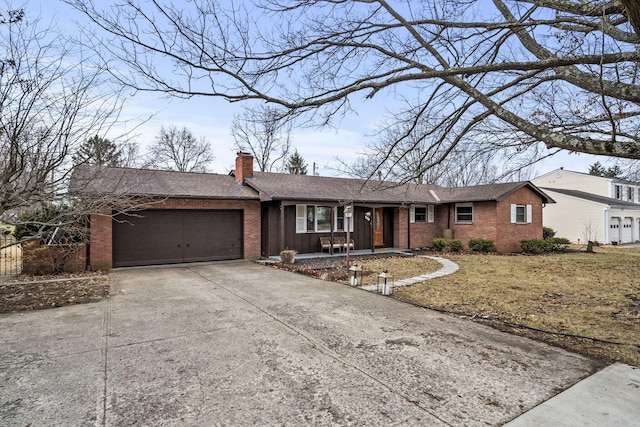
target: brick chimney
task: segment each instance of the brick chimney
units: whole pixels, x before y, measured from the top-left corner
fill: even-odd
[[[244,179],[253,177],[253,156],[249,153],[242,152],[238,152],[236,159],[235,178],[238,183],[244,184]]]

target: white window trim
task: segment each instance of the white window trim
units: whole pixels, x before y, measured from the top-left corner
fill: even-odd
[[[432,223],[434,222],[434,205],[411,205],[410,210],[410,223],[416,223],[415,217],[415,209],[418,208],[426,208],[426,216],[425,221],[421,221],[417,223]]]
[[[338,230],[338,208],[340,207],[334,207],[333,217],[334,217],[333,231],[336,232],[345,232],[348,230],[346,229],[342,230]],[[354,219],[353,214],[352,212],[352,217],[348,219],[348,226],[349,232],[353,232],[354,230]],[[346,218],[343,217],[343,218],[346,222]]]
[[[527,224],[532,223],[532,205],[529,204],[525,205],[511,204],[511,223],[516,224]],[[524,222],[518,222],[517,219],[517,208],[519,207],[525,207],[525,213],[526,217]]]
[[[307,233],[326,233],[331,231],[329,230],[317,231],[317,207],[330,207],[325,205],[296,205],[296,234]],[[313,206],[316,213],[314,219],[314,230],[307,230],[307,207]],[[348,230],[338,230],[337,227],[338,216],[337,215],[338,207],[333,207],[333,232],[345,232]],[[354,228],[354,220],[353,215],[348,221],[349,232],[353,232]]]
[[[307,205],[296,205],[296,233],[305,233],[307,232],[306,225],[307,225],[306,218],[306,211]]]
[[[468,203],[456,203],[455,206],[454,214],[455,218],[455,223],[462,224],[473,224],[474,217],[474,213],[473,204],[472,202]],[[458,208],[461,207],[470,207],[472,208],[471,213],[471,220],[469,221],[463,220],[465,221],[459,221],[458,218]]]

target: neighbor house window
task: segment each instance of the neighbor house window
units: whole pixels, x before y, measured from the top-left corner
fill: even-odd
[[[434,222],[434,205],[429,205],[427,206],[412,206],[410,213],[410,222],[415,223],[425,223],[430,222],[428,223]]]
[[[473,203],[461,203],[455,205],[455,223],[473,223]]]
[[[334,231],[346,231],[344,228],[345,223],[344,212],[344,208],[340,207],[334,208],[326,206],[306,205],[296,205],[296,233],[317,232],[330,232],[332,228],[332,210],[335,209],[334,214]],[[353,231],[353,217],[350,222],[350,227]]]
[[[524,224],[532,222],[532,205],[521,205],[511,204],[511,223],[519,223]]]
[[[620,200],[622,200],[622,185],[614,185],[614,198]]]

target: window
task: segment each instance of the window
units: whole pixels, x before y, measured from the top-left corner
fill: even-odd
[[[634,202],[634,188],[630,186],[627,190],[627,201],[632,202]]]
[[[345,224],[344,211],[344,207],[340,207],[334,208],[326,206],[306,205],[296,205],[296,233],[317,232],[327,232],[331,231],[332,225],[332,209],[335,209],[333,213],[334,223],[333,231],[346,231],[344,228]],[[352,232],[353,229],[353,218],[350,218],[349,225]]]
[[[473,203],[462,203],[455,205],[455,223],[473,223]]]
[[[434,205],[429,205],[427,206],[411,206],[410,215],[410,223],[425,223],[429,222],[430,223],[434,222]]]
[[[620,200],[622,200],[622,185],[614,185],[614,198]]]
[[[532,223],[532,205],[519,205],[511,204],[511,223],[516,223],[521,224]]]
[[[335,208],[335,214],[334,231],[348,231],[345,227],[345,217],[344,212],[345,208],[344,206],[340,206]],[[348,221],[349,227],[349,231],[353,231],[353,215]]]

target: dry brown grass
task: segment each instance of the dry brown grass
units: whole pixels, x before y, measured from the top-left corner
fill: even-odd
[[[640,248],[598,247],[595,254],[576,252],[543,256],[451,255],[446,256],[460,265],[460,270],[453,275],[394,290],[396,297],[441,310],[465,314],[477,321],[488,323],[507,331],[541,340],[596,358],[640,366]],[[398,258],[394,266],[384,259],[380,266],[364,265],[375,271],[387,268],[398,279],[426,273],[437,268],[414,274],[414,260]],[[402,267],[403,263],[412,263],[411,272]],[[559,334],[576,335],[595,339],[571,337]],[[631,345],[612,344],[600,341],[612,341]],[[558,333],[538,332],[525,327]]]

